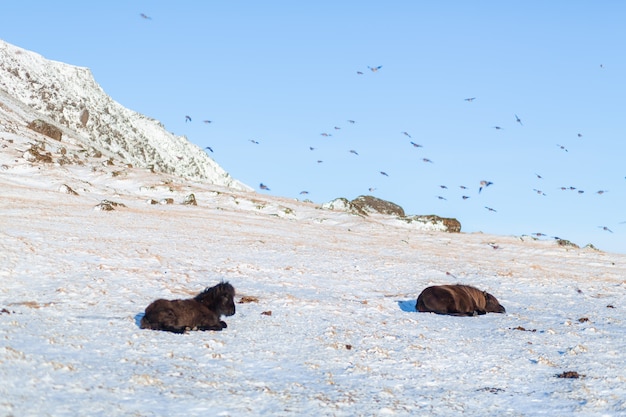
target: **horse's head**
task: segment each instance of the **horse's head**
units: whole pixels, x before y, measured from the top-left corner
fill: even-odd
[[[220,314],[227,316],[231,316],[235,314],[236,310],[234,299],[235,297],[235,290],[233,286],[227,283],[222,283],[218,285],[224,286],[219,296],[219,306],[218,310]]]
[[[205,290],[196,297],[196,300],[206,305],[211,310],[220,315],[230,316],[234,315],[236,310],[234,301],[235,295],[235,290],[233,286],[227,282],[222,282],[214,286]]]
[[[483,293],[485,297],[485,311],[488,312],[501,313],[505,313],[506,311],[505,309],[498,301],[494,296],[485,291],[483,291]]]

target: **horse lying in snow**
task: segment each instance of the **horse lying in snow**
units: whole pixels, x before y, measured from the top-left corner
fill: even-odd
[[[227,327],[226,323],[220,320],[220,315],[231,316],[235,314],[235,290],[233,286],[225,281],[205,290],[192,299],[172,300],[159,299],[151,303],[145,310],[145,314],[141,321],[140,328],[145,329],[160,330],[178,333],[183,333],[188,330],[213,330],[220,331]]]
[[[440,314],[459,316],[467,316],[482,315],[489,312],[500,313],[505,313],[505,309],[494,296],[486,292],[471,286],[457,284],[426,287],[418,297],[416,306],[416,310],[420,312],[432,312]]]

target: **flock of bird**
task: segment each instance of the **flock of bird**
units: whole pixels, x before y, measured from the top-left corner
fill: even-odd
[[[399,132],[409,139],[409,144],[415,148],[423,148],[423,145],[414,141],[412,135],[406,131]],[[477,186],[479,195],[485,189],[494,183],[488,180],[481,180]],[[566,187],[559,187],[563,191],[575,191],[579,194],[584,194],[585,191],[572,186]],[[383,67],[381,64],[376,66],[366,66],[371,73],[378,73]],[[261,182],[259,185],[259,190],[271,191],[268,185]],[[532,189],[537,195],[544,196],[548,196],[545,192],[537,188]],[[516,123],[524,127],[522,120],[517,114],[513,114]],[[598,226],[598,228],[609,233],[614,233],[608,226]],[[325,138],[330,138],[334,135],[326,131],[319,134]],[[468,97],[462,100],[472,104],[477,98],[475,97]],[[559,144],[555,145],[564,152],[568,153],[569,151],[566,146]],[[424,157],[420,161],[429,164],[435,163],[431,159]],[[493,213],[497,213],[497,210],[488,206],[483,206],[486,210]],[[359,157],[359,151],[350,148],[349,153]],[[146,20],[152,20],[151,16],[141,13],[140,17]],[[191,116],[185,114],[185,123],[193,122]],[[249,142],[254,145],[260,145],[259,141],[255,139],[249,139]],[[462,200],[466,200],[472,197],[466,193],[461,194]],[[502,126],[496,125],[492,127],[496,130],[504,130]],[[384,171],[379,171],[381,176],[389,177],[388,173]],[[441,195],[437,195],[437,199],[446,201],[448,199]],[[205,149],[212,153],[214,152],[212,146],[206,146]],[[607,192],[607,190],[598,190],[596,194],[601,195]],[[359,76],[363,76],[365,72],[360,70],[355,72]],[[206,124],[212,124],[211,120],[205,119],[201,121]],[[532,233],[538,237],[547,236],[542,233]],[[439,185],[443,191],[449,188],[445,185]],[[309,151],[315,151],[317,147],[309,146]],[[352,125],[357,121],[349,119],[347,122]],[[307,191],[300,191],[301,196],[310,193]],[[342,129],[338,126],[334,126],[334,132]],[[465,190],[469,188],[461,184],[460,189]],[[372,192],[377,189],[371,186],[368,191]],[[542,175],[536,174],[537,179],[542,179]],[[319,165],[325,161],[317,159]],[[582,138],[582,134],[578,132],[577,137]],[[625,221],[619,224],[626,224]]]

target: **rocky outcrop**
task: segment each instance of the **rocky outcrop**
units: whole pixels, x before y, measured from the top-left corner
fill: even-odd
[[[405,213],[402,207],[394,203],[372,196],[359,196],[350,202],[353,209],[363,214],[376,213],[400,217],[404,217]]]
[[[197,205],[197,201],[195,196],[192,192],[192,194],[189,194],[184,200],[182,204],[185,205]]]
[[[60,192],[71,195],[78,196],[79,194],[74,190],[72,188],[65,184],[62,184],[59,188],[59,192]]]
[[[322,204],[321,208],[328,210],[340,211],[353,212],[353,210],[350,202],[348,199],[341,197],[342,198],[337,198],[329,202]]]
[[[461,230],[461,224],[456,218],[446,218],[434,215],[414,215],[406,216],[403,208],[397,204],[371,196],[360,196],[351,201],[344,198],[338,198],[322,205],[323,209],[342,211],[362,216],[368,216],[371,214],[379,214],[392,217],[423,230],[436,230],[454,233],[459,233]]]
[[[87,123],[89,119],[89,111],[86,109],[84,109],[81,114],[80,117],[80,121],[82,126],[85,127],[87,126]]]
[[[38,163],[36,162],[45,163],[53,163],[53,158],[51,152],[45,150],[43,144],[32,144],[28,150],[26,150],[22,156],[26,161],[33,163]]]
[[[28,128],[39,133],[56,140],[61,141],[62,137],[62,132],[60,129],[53,125],[40,119],[36,119],[31,122],[27,125]]]
[[[461,230],[461,224],[457,219],[453,218],[445,218],[434,215],[416,215],[412,216],[402,217],[401,220],[405,221],[410,224],[416,223],[428,226],[433,229],[438,230],[444,231],[452,233],[459,233]]]
[[[122,203],[118,203],[113,201],[107,200],[102,200],[99,204],[94,207],[94,210],[99,211],[112,211],[119,207],[127,207]]]
[[[322,205],[322,208],[330,210],[340,211],[344,211],[363,216],[367,216],[371,214],[380,214],[401,217],[405,215],[403,208],[394,203],[371,196],[360,196],[350,201],[345,198],[338,198]]]

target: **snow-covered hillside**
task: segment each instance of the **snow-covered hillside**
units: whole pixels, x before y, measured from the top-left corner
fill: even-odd
[[[233,179],[200,148],[192,144],[185,138],[168,133],[159,122],[125,108],[108,96],[95,81],[89,69],[48,60],[37,54],[14,46],[0,40],[0,92],[3,102],[11,100],[23,107],[27,117],[45,118],[63,130],[68,139],[81,143],[83,147],[107,154],[129,164],[192,179],[207,181],[219,185],[246,190],[250,188]]]
[[[115,178],[84,168],[84,180],[66,180],[64,169],[23,163],[9,167],[5,157],[0,175],[0,340],[0,414],[10,416],[105,415],[109,416],[396,415],[589,415],[626,415],[626,321],[626,256],[558,246],[553,242],[484,235],[415,230],[393,222],[319,209],[312,205],[188,183],[156,181],[153,173],[137,171]],[[145,307],[156,298],[186,298],[224,279],[233,284],[241,297],[257,301],[240,304],[223,332],[196,332],[180,335],[139,329],[138,322]],[[494,294],[507,309],[507,313],[465,318],[414,312],[415,298],[427,285],[458,282],[473,284]],[[95,209],[104,198],[123,205],[109,212]],[[569,370],[585,376],[575,380],[555,377]],[[191,192],[196,196],[197,206],[181,204]],[[171,198],[175,204],[147,204]],[[68,194],[65,183],[79,195]]]
[[[360,216],[307,203],[256,194],[223,174],[211,160],[193,157],[193,145],[180,144],[187,154],[180,161],[167,159],[168,173],[151,170],[122,150],[93,142],[98,128],[92,113],[102,98],[81,98],[91,113],[86,127],[77,126],[79,103],[60,113],[40,116],[64,128],[61,143],[25,127],[42,101],[3,75],[0,96],[0,394],[0,416],[72,416],[76,415],[137,416],[355,416],[359,415],[506,416],[553,415],[608,416],[626,415],[626,256],[521,237],[441,232],[386,216]],[[186,298],[225,279],[237,288],[237,311],[223,332],[190,332],[182,335],[140,329],[138,324],[145,307],[156,298]],[[474,317],[454,317],[415,312],[415,298],[428,285],[457,282],[474,285],[495,295],[508,312]],[[138,131],[138,142],[156,137],[155,152],[173,152],[162,143],[171,137],[155,123],[109,102],[108,108],[130,121],[117,132]],[[38,56],[3,44],[1,65],[6,69],[13,54],[20,80],[27,80],[25,59],[41,62]],[[85,75],[88,71],[57,64],[55,86],[72,71]],[[52,102],[53,107],[65,103],[66,97]],[[148,125],[159,132],[150,137]]]

